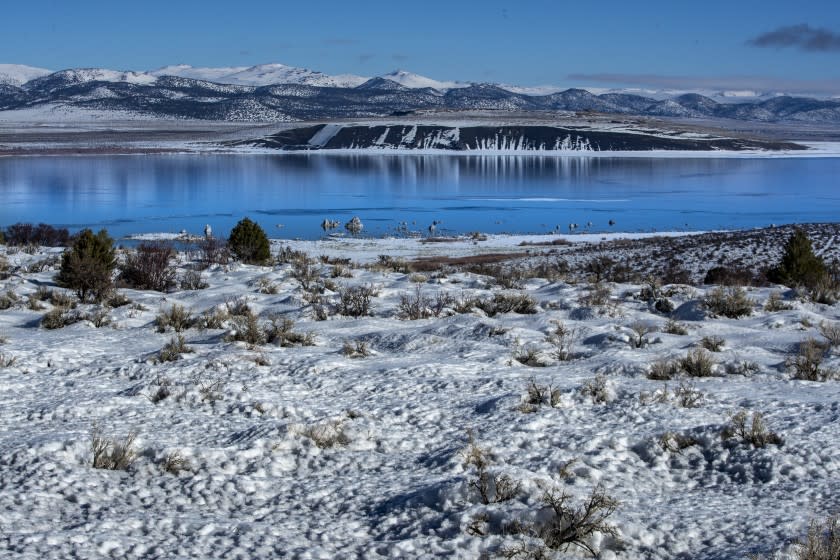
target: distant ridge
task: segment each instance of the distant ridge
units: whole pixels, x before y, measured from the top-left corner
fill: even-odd
[[[27,66],[0,64],[0,111],[26,111],[28,115],[50,114],[92,111],[105,117],[109,112],[134,118],[179,118],[250,122],[277,122],[319,119],[386,116],[424,110],[460,110],[586,112],[681,118],[720,118],[763,122],[840,123],[840,99],[818,99],[801,96],[739,97],[753,92],[737,92],[725,98],[694,92],[679,92],[674,95],[644,95],[627,91],[603,91],[575,88],[560,90],[548,87],[526,88],[489,83],[443,82],[402,70],[371,78],[346,74],[328,75],[321,72],[279,64],[265,64],[247,67],[199,68],[186,65],[168,66],[147,72],[93,68],[64,69],[56,72]]]

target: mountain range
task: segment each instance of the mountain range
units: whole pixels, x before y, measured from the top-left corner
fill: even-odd
[[[55,115],[89,111],[105,112],[115,117],[197,119],[249,122],[298,121],[337,118],[358,118],[408,114],[424,110],[451,110],[590,112],[681,118],[718,118],[770,122],[840,123],[840,99],[820,99],[800,96],[768,95],[748,98],[732,97],[720,92],[716,94],[656,92],[650,95],[618,90],[597,93],[584,89],[528,88],[487,83],[443,82],[401,70],[371,78],[352,75],[329,75],[316,71],[279,64],[269,64],[249,67],[199,68],[185,65],[169,66],[148,72],[118,71],[103,69],[72,69],[55,72],[26,66],[3,64],[0,68],[0,115],[8,111],[26,111],[44,115],[45,120]]]

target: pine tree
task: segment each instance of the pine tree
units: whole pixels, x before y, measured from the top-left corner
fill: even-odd
[[[809,237],[802,229],[796,228],[786,243],[783,256],[778,266],[771,271],[770,277],[772,281],[792,287],[801,286],[812,288],[825,281],[827,274],[825,265],[821,258],[814,254]]]
[[[97,301],[101,301],[113,287],[112,273],[116,265],[116,258],[112,240],[109,236],[107,230],[103,229],[94,235],[90,229],[83,229],[77,236],[71,248],[62,254],[62,265],[56,280],[60,285],[75,290],[80,300],[85,301],[89,295]]]
[[[256,223],[247,218],[241,219],[231,231],[228,243],[228,247],[237,259],[249,264],[262,264],[270,258],[270,248],[268,239],[263,229]]]

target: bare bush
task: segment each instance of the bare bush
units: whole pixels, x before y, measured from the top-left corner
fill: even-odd
[[[650,341],[647,336],[649,334],[655,331],[655,326],[639,321],[629,324],[629,328],[632,332],[630,339],[630,344],[631,348],[640,349],[649,345]]]
[[[549,490],[543,496],[542,502],[549,510],[549,516],[545,521],[539,522],[533,527],[533,533],[543,541],[547,547],[554,550],[565,551],[571,546],[582,548],[594,557],[598,557],[598,551],[589,540],[597,533],[618,538],[617,528],[606,521],[613,514],[619,505],[618,501],[607,495],[600,485],[595,487],[587,498],[579,505],[571,504],[571,497],[565,491]]]
[[[754,302],[748,298],[745,290],[740,287],[725,287],[719,286],[706,295],[703,301],[705,308],[714,316],[722,316],[736,319],[744,316],[748,316],[752,313]]]
[[[339,295],[338,310],[339,314],[352,317],[359,317],[366,316],[370,314],[371,299],[376,296],[376,290],[371,286],[354,286],[350,287],[344,287],[339,290]]]
[[[694,408],[699,407],[702,403],[704,396],[693,384],[687,383],[682,383],[674,390],[674,397],[678,405],[684,408]]]
[[[513,353],[513,357],[517,362],[530,367],[544,367],[547,365],[543,360],[540,355],[538,347],[531,345],[526,345],[515,349]]]
[[[137,455],[133,445],[137,436],[133,433],[129,433],[123,440],[110,439],[103,436],[97,427],[94,427],[91,440],[92,464],[93,468],[111,470],[127,470],[136,459]]]
[[[341,351],[344,356],[351,358],[362,358],[370,355],[370,351],[365,341],[360,340],[353,343],[349,341],[345,341]]]
[[[833,371],[823,366],[823,362],[830,347],[828,343],[821,342],[813,338],[809,338],[800,342],[797,356],[787,361],[787,366],[793,370],[793,375],[794,379],[810,381],[825,381],[831,378],[835,375]]]
[[[486,470],[479,470],[475,479],[469,482],[469,487],[476,491],[482,504],[486,505],[505,502],[513,499],[521,493],[522,486],[521,482],[515,480],[506,474],[497,474],[491,473]]]
[[[826,338],[830,349],[833,350],[840,348],[840,322],[830,322],[822,321],[819,326],[819,330],[821,335]]]
[[[206,237],[198,243],[199,257],[201,261],[207,265],[215,264],[222,265],[228,264],[230,257],[230,253],[225,240],[213,237]]]
[[[153,242],[141,243],[134,252],[128,255],[121,267],[120,280],[126,285],[138,289],[151,290],[164,292],[175,286],[176,269],[170,264],[175,255],[175,251],[171,243],[158,241]]]
[[[282,347],[299,346],[314,346],[314,333],[298,333],[294,331],[294,323],[290,318],[275,316],[270,318],[270,322],[265,328],[265,333],[264,337],[267,343],[276,344]]]
[[[454,304],[457,312],[464,313],[471,312],[475,307],[481,310],[489,317],[504,313],[531,314],[537,313],[536,301],[530,295],[523,293],[508,293],[498,292],[491,298],[489,297],[468,299]]]
[[[182,306],[174,303],[168,310],[161,310],[156,317],[155,322],[158,332],[162,333],[166,332],[169,328],[179,333],[190,328],[194,320],[189,310]]]
[[[553,346],[552,356],[559,361],[567,361],[572,359],[573,355],[573,346],[579,335],[577,330],[569,327],[561,321],[553,321],[555,328],[546,336],[545,341]]]
[[[421,287],[418,283],[412,295],[402,294],[400,298],[400,302],[398,306],[398,315],[402,318],[409,320],[417,320],[429,318],[432,314],[431,305],[431,301],[422,292]]]
[[[724,339],[722,337],[715,335],[709,335],[702,338],[699,343],[701,347],[712,352],[720,352],[722,349],[725,343]]]
[[[776,312],[794,309],[792,305],[784,300],[780,292],[775,291],[770,293],[764,306],[764,310],[770,312]]]
[[[189,461],[180,451],[175,450],[166,455],[161,463],[161,467],[163,471],[176,476],[182,472],[193,470]]]
[[[0,369],[5,369],[13,367],[17,360],[16,356],[7,355],[3,353],[0,353]]]
[[[681,434],[683,433],[669,431],[662,434],[659,438],[659,445],[664,451],[681,454],[684,450],[697,444],[699,440],[688,434]]]
[[[709,352],[702,348],[697,348],[690,351],[683,357],[678,360],[679,366],[683,372],[692,377],[710,377],[715,375],[714,369],[715,363]]]
[[[673,335],[684,336],[688,334],[687,328],[682,324],[674,320],[670,319],[665,323],[662,332]]]
[[[537,384],[535,379],[531,378],[527,386],[525,397],[518,408],[521,412],[528,413],[536,412],[540,407],[544,406],[555,407],[559,405],[561,398],[561,393],[559,389],[552,389],[551,386]]]
[[[170,362],[180,360],[182,354],[195,351],[187,345],[183,336],[182,335],[178,335],[170,339],[170,340],[160,351],[158,355],[158,360],[161,362]]]
[[[300,430],[299,434],[310,439],[320,448],[331,448],[337,446],[344,446],[350,443],[350,439],[345,433],[342,419],[310,425]]]
[[[602,375],[597,375],[596,377],[585,382],[579,387],[578,392],[583,396],[591,398],[594,403],[601,404],[609,402],[611,396],[606,377]]]
[[[52,330],[53,329],[58,329],[79,322],[82,318],[81,314],[73,310],[61,307],[57,307],[42,316],[40,323],[41,327]]]
[[[309,291],[312,284],[320,278],[320,270],[312,260],[305,256],[293,260],[292,265],[292,269],[291,274],[293,278],[299,282],[303,290]]]
[[[256,284],[257,292],[262,294],[271,295],[277,294],[279,290],[278,286],[267,277],[261,277],[257,279]]]
[[[840,560],[840,516],[834,515],[822,522],[814,521],[810,523],[807,535],[804,541],[798,541],[796,555],[797,560]]]
[[[226,339],[233,341],[240,341],[252,346],[260,345],[266,343],[266,335],[264,329],[260,324],[257,316],[249,309],[247,314],[243,315],[234,315],[229,320],[232,325],[232,327]]]
[[[611,292],[610,287],[601,282],[596,282],[588,287],[585,293],[579,298],[579,302],[582,306],[601,310],[605,310],[610,302]]]
[[[670,380],[679,375],[680,371],[680,366],[677,361],[665,359],[660,359],[651,363],[647,375],[648,379],[663,381]]]
[[[194,323],[197,328],[202,329],[220,329],[224,328],[225,322],[229,319],[229,315],[225,309],[212,308],[207,310],[195,319]]]
[[[186,270],[183,274],[180,281],[180,290],[202,290],[208,288],[209,284],[204,280],[200,272],[196,270]]]
[[[768,445],[780,445],[784,442],[779,435],[767,429],[763,419],[763,415],[759,412],[754,412],[751,421],[748,421],[748,415],[747,411],[743,410],[732,416],[729,424],[722,429],[721,436],[724,440],[733,439],[738,439],[741,443],[751,445],[758,448],[762,448]]]

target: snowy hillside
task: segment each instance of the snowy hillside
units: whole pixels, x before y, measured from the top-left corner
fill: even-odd
[[[36,78],[50,74],[53,71],[40,68],[22,65],[10,64],[0,64],[0,84],[6,84],[16,86],[20,86],[27,82]]]
[[[602,559],[769,558],[777,551],[792,552],[812,520],[821,520],[840,508],[840,383],[838,379],[839,307],[814,303],[778,286],[747,289],[744,315],[731,318],[711,313],[716,287],[584,280],[582,266],[564,272],[563,259],[590,248],[582,259],[621,255],[631,243],[581,243],[572,238],[471,238],[448,242],[358,239],[273,243],[272,252],[283,258],[270,266],[202,263],[185,254],[178,255],[176,284],[168,293],[125,288],[107,305],[84,304],[55,284],[58,250],[0,251],[9,271],[0,282],[0,493],[1,555],[17,558],[508,558],[583,559],[596,550]],[[707,253],[750,259],[767,248],[737,238],[696,247],[690,262],[704,266]],[[827,258],[838,255],[829,229],[816,242]],[[803,360],[812,347],[821,348],[813,381]],[[648,257],[663,257],[664,244],[648,246]],[[581,526],[587,502],[596,525]],[[505,268],[504,253],[519,253],[515,266]],[[562,532],[572,520],[581,531]]]
[[[149,73],[155,76],[170,75],[223,83],[251,86],[261,86],[277,84],[300,84],[327,87],[354,87],[366,81],[369,78],[346,74],[332,76],[316,71],[279,64],[265,64],[249,67],[207,68],[197,68],[187,65],[167,66]]]

